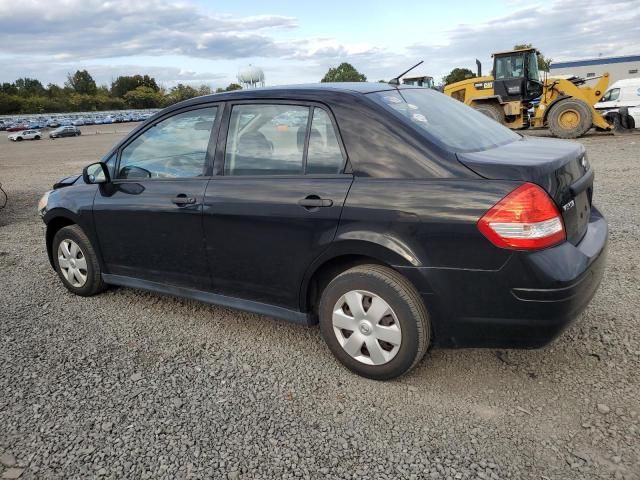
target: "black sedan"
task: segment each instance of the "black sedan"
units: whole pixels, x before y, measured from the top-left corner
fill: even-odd
[[[322,334],[333,354],[351,370],[373,379],[390,379],[414,368],[431,345],[445,347],[539,347],[548,343],[587,306],[602,278],[608,233],[607,222],[592,203],[594,173],[579,143],[521,136],[456,101],[426,88],[363,83],[312,85],[240,91],[195,98],[163,110],[134,130],[99,162],[87,166],[82,175],[60,180],[38,206],[46,226],[46,247],[52,265],[69,291],[83,296],[95,295],[110,285],[126,286],[223,305],[310,325],[319,323]]]
[[[49,137],[52,139],[64,137],[76,137],[81,135],[81,132],[79,128],[75,126],[62,126],[50,132]]]

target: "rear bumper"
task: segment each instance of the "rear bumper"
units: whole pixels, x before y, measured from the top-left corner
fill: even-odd
[[[607,222],[594,206],[586,234],[576,246],[568,242],[537,252],[514,252],[501,268],[494,271],[412,267],[399,269],[419,288],[431,316],[435,346],[454,347],[534,348],[546,345],[557,336],[585,309],[597,290],[603,275],[606,261],[608,231]]]

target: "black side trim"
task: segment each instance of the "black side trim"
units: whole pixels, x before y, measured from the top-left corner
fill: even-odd
[[[588,188],[593,184],[594,176],[594,171],[591,167],[588,172],[570,186],[570,192],[574,197]]]
[[[125,276],[108,274],[103,273],[102,276],[104,282],[108,284],[116,285],[140,289],[179,297],[187,298],[210,304],[223,306],[245,311],[283,319],[295,323],[307,326],[312,325],[311,316],[305,313],[263,303],[247,300],[186,288],[167,285],[149,281]]]

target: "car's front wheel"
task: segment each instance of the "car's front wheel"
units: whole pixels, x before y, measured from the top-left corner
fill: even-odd
[[[378,380],[385,380],[397,377],[411,370],[423,357],[429,345],[431,336],[430,321],[424,304],[418,293],[408,280],[396,271],[384,266],[371,264],[354,267],[336,276],[323,291],[319,307],[320,328],[325,341],[332,352],[346,367],[362,376]]]
[[[52,247],[52,253],[56,270],[66,288],[73,293],[83,296],[93,296],[106,288],[101,276],[101,270],[96,253],[87,236],[77,224],[61,228],[54,236]]]
[[[22,137],[18,137],[17,136],[16,141],[21,141],[24,139]]]

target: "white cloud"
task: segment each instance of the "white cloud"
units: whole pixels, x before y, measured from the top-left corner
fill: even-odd
[[[578,3],[561,0],[554,0],[533,5],[529,2],[508,14],[486,22],[461,24],[445,31],[443,42],[439,45],[417,43],[409,48],[408,52],[424,56],[436,74],[443,75],[460,65],[474,70],[474,58],[479,58],[485,62],[485,72],[490,69],[487,64],[492,52],[511,49],[515,44],[531,43],[545,55],[556,61],[640,53],[640,6],[637,0],[610,0],[605,3],[595,0],[582,0]]]
[[[234,80],[237,67],[253,61],[264,68],[269,83],[293,83],[319,80],[329,68],[347,60],[371,80],[388,79],[422,59],[426,62],[420,69],[439,79],[454,67],[463,66],[474,69],[474,58],[481,58],[488,72],[491,52],[509,49],[516,43],[532,43],[546,55],[557,61],[591,57],[640,53],[640,11],[637,0],[610,0],[605,4],[595,0],[583,0],[578,4],[561,0],[537,1],[515,0],[509,3],[509,13],[488,21],[459,24],[430,34],[430,39],[440,34],[441,41],[436,44],[415,42],[408,47],[398,46],[398,38],[385,38],[383,30],[372,24],[369,41],[343,42],[329,36],[306,37],[296,18],[280,15],[225,15],[203,11],[188,0],[170,2],[161,0],[23,0],[18,5],[11,0],[0,0],[0,45],[6,45],[0,81],[10,81],[25,75],[60,83],[69,71],[86,67],[101,84],[122,73],[147,73],[170,85],[182,81],[228,82]],[[182,58],[199,60],[187,62],[195,72],[181,72],[179,68],[161,66],[166,61],[175,67]],[[123,66],[122,62],[135,64],[140,55],[146,57],[144,63],[158,66]],[[222,68],[223,72],[207,73]],[[158,62],[148,60],[157,56]]]
[[[105,2],[97,0],[67,0],[57,3],[51,0],[22,0],[18,9],[13,1],[1,0],[0,5],[0,45],[11,45],[11,51],[20,54],[46,54],[58,59],[85,59],[108,58],[139,55],[183,55],[216,59],[228,59],[251,56],[275,57],[288,53],[286,45],[277,43],[267,33],[275,29],[289,29],[297,27],[294,18],[276,15],[264,15],[241,17],[207,14],[187,3],[169,3],[158,0],[113,0]]]

